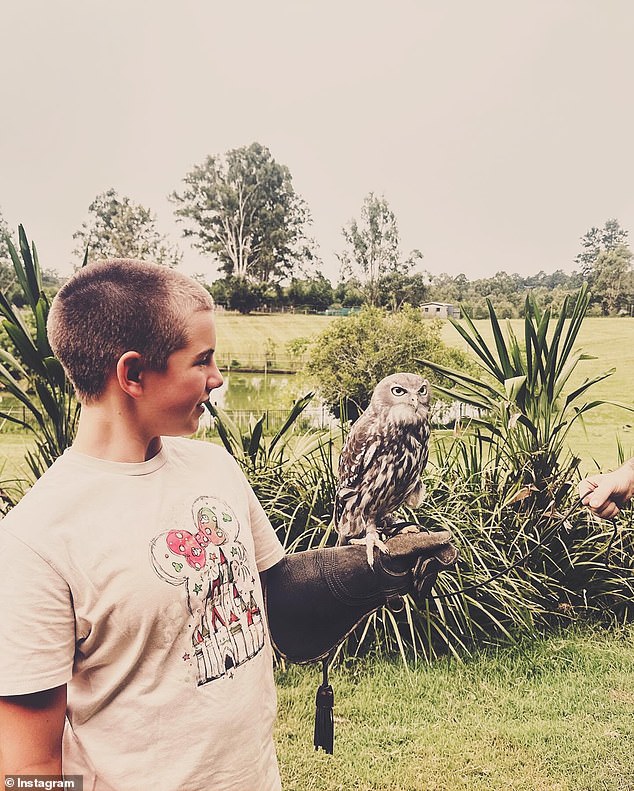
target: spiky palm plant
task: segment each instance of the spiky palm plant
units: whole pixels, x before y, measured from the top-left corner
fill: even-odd
[[[0,417],[22,426],[34,435],[35,449],[26,453],[26,460],[34,478],[38,478],[72,442],[79,409],[73,394],[73,389],[60,363],[54,356],[48,341],[46,326],[49,309],[49,301],[42,287],[41,270],[35,245],[30,246],[24,228],[19,225],[19,254],[10,239],[8,245],[18,284],[25,299],[25,310],[32,314],[34,330],[30,328],[21,311],[0,291],[0,313],[3,328],[13,343],[15,354],[0,348],[0,384],[24,406],[27,416],[24,420],[9,413],[0,412]]]

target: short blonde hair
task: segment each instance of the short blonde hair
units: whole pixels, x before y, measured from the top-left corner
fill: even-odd
[[[189,340],[185,328],[185,318],[195,312],[213,309],[213,299],[202,286],[186,276],[166,267],[133,259],[108,259],[89,264],[74,274],[55,296],[48,315],[47,330],[51,347],[66,371],[81,401],[88,402],[102,396],[108,377],[112,374],[121,355],[127,351],[136,351],[142,355],[146,366],[154,370],[164,370],[172,353],[186,346]]]

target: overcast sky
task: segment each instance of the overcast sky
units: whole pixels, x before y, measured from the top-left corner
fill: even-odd
[[[425,254],[421,267],[433,273],[465,274],[471,279],[504,270],[526,274],[557,269],[571,271],[582,233],[614,216],[634,236],[634,6],[632,0],[270,0],[231,2],[172,0],[3,0],[1,11],[0,210],[13,228],[21,221],[37,244],[42,264],[67,275],[72,269],[73,232],[81,226],[93,197],[111,187],[156,212],[160,226],[186,253],[186,270],[215,276],[216,269],[182,240],[166,195],[180,187],[185,173],[207,156],[257,141],[269,147],[276,160],[290,167],[296,189],[310,207],[326,275],[337,278],[342,225],[358,214],[368,191],[384,194],[398,218],[404,252],[416,247]]]

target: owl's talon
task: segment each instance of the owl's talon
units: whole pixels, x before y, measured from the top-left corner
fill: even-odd
[[[368,533],[365,538],[352,539],[348,540],[350,544],[362,544],[366,545],[367,559],[370,567],[374,567],[374,546],[381,552],[385,554],[390,554],[387,545],[374,533]]]

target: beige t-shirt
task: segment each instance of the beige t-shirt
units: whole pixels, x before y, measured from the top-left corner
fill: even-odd
[[[107,462],[68,450],[0,524],[0,553],[4,562],[0,582],[0,695],[24,694],[68,683],[68,718],[64,741],[64,772],[84,775],[84,791],[138,791],[144,787],[164,791],[277,790],[280,784],[272,737],[276,706],[271,654],[259,574],[282,559],[283,550],[261,506],[234,460],[221,448],[209,443],[167,438],[159,455],[146,462],[131,464]]]

